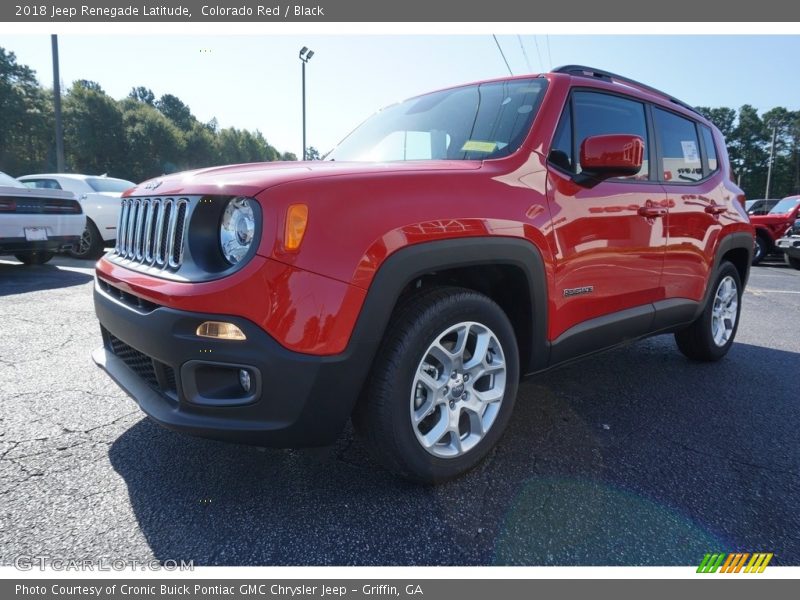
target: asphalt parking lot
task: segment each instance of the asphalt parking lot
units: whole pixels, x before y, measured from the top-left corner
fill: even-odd
[[[737,341],[728,357],[718,364],[693,364],[678,353],[671,336],[646,340],[543,375],[522,384],[511,427],[487,461],[463,479],[433,489],[396,480],[374,464],[348,430],[332,448],[309,450],[268,450],[190,438],[157,427],[91,361],[90,352],[101,340],[91,301],[92,265],[61,257],[42,267],[24,267],[2,256],[0,268],[0,560],[7,565],[20,554],[70,558],[194,559],[196,565],[351,564],[695,565],[709,551],[775,552],[773,564],[800,565],[800,273],[775,260],[752,270]]]

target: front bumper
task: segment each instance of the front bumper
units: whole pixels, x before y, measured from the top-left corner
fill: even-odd
[[[776,247],[793,258],[800,258],[800,236],[788,236],[778,240],[776,243]]]
[[[266,446],[289,447],[325,445],[335,440],[352,411],[365,375],[352,353],[329,356],[315,356],[288,351],[252,322],[239,317],[197,313],[155,305],[96,280],[94,293],[95,309],[103,331],[104,345],[93,352],[93,359],[157,422],[171,429],[210,438]],[[205,320],[232,322],[248,337],[245,341],[228,341],[196,337],[196,327]],[[226,393],[240,368],[247,370],[254,385],[251,397]],[[224,379],[228,384],[215,384]]]

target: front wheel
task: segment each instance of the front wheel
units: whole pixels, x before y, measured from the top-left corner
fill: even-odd
[[[756,235],[754,245],[754,250],[751,264],[754,266],[759,264],[766,256],[769,252],[769,245],[765,238],[761,235]]]
[[[460,475],[478,464],[500,438],[512,412],[519,379],[519,357],[513,327],[502,309],[488,297],[467,289],[441,287],[414,294],[396,311],[375,361],[367,386],[354,414],[354,426],[380,462],[396,473],[418,482],[435,483]]]
[[[690,359],[701,361],[715,361],[726,355],[733,343],[738,327],[741,307],[742,287],[738,271],[732,263],[726,261],[722,263],[713,282],[712,293],[703,312],[691,325],[675,334],[677,345],[681,352]]]

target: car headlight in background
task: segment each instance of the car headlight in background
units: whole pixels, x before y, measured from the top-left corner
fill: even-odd
[[[236,197],[229,201],[224,211],[220,226],[220,244],[223,255],[230,264],[237,264],[246,255],[254,239],[256,223],[252,204],[254,200],[242,197]]]

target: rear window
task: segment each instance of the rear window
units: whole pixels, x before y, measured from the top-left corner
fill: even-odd
[[[678,183],[694,182],[703,179],[703,173],[697,129],[694,122],[670,112],[655,107],[653,111],[655,126],[663,160],[663,181]]]
[[[135,186],[134,182],[114,178],[94,177],[86,178],[86,181],[91,188],[96,192],[110,192],[121,193]]]
[[[515,152],[524,140],[539,107],[546,85],[546,79],[539,78],[472,85],[433,93],[411,99],[384,109],[367,120],[339,144],[328,156],[328,160],[347,161],[365,161],[454,160],[479,160],[503,157]]]
[[[706,164],[709,173],[712,173],[718,169],[718,165],[717,154],[712,132],[710,128],[702,124],[701,130],[706,153]]]
[[[27,187],[37,189],[52,189],[59,190],[63,188],[60,185],[56,180],[52,179],[27,179],[22,182]]]

